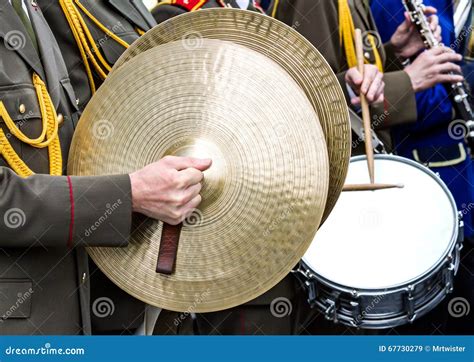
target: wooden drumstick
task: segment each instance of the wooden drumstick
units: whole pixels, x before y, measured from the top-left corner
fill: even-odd
[[[398,188],[402,188],[405,186],[402,184],[383,184],[373,183],[369,184],[348,184],[344,185],[342,192],[361,191],[372,191],[389,189]]]
[[[374,184],[375,180],[374,167],[374,158],[372,140],[371,126],[369,105],[365,96],[361,91],[360,96],[362,115],[364,128],[365,148],[368,166],[368,170],[371,184]],[[357,58],[357,65],[359,72],[363,79],[364,75],[364,65],[363,44],[362,33],[360,29],[355,29],[355,43]]]

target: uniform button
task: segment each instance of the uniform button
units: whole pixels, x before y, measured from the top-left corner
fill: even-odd
[[[82,283],[85,283],[86,279],[86,273],[83,273],[81,280]]]
[[[22,114],[24,114],[26,112],[26,108],[24,104],[20,104],[19,108],[19,112]]]
[[[368,61],[370,58],[370,53],[369,52],[365,52],[364,55],[364,56]]]
[[[76,105],[79,105],[80,101],[77,97],[76,101]]]
[[[58,126],[62,126],[62,125],[64,121],[64,117],[60,112],[57,116],[58,124]]]

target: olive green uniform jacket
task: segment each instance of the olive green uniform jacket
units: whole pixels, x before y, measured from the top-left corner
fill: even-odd
[[[153,17],[141,0],[79,0],[81,4],[102,24],[125,42],[130,44],[140,37],[138,31],[146,32],[157,24]],[[92,96],[91,88],[79,49],[63,11],[58,0],[38,0],[41,9],[59,45],[64,58],[71,82],[78,99],[79,108],[83,110]],[[82,15],[101,54],[112,67],[126,49],[105,33],[96,25],[81,11]],[[97,89],[103,82],[92,67],[95,84]]]
[[[93,177],[46,176],[49,171],[47,150],[34,148],[22,143],[9,133],[2,118],[0,124],[14,149],[36,174],[26,179],[20,178],[10,170],[4,159],[0,156],[0,334],[73,334],[90,333],[89,277],[87,257],[84,246],[127,246],[131,225],[130,179],[128,175]],[[33,2],[27,2],[28,13],[40,48],[38,54],[21,21],[7,0],[0,0],[0,98],[10,116],[27,136],[36,137],[41,133],[42,125],[39,103],[32,82],[33,71],[45,82],[55,108],[63,122],[58,130],[65,167],[71,140],[78,118],[78,109],[74,92],[58,45],[38,6]],[[112,204],[117,206],[111,214],[106,211]]]
[[[90,259],[91,308],[92,334],[131,334],[143,320],[144,304],[126,293],[113,284],[97,267]],[[101,23],[129,45],[139,38],[139,31],[147,31],[157,23],[141,0],[79,0],[81,4]],[[69,24],[58,0],[38,0],[39,5],[60,47],[68,71],[72,86],[77,96],[79,109],[83,110],[88,103],[92,96],[91,87],[79,49]],[[95,24],[81,11],[83,17],[104,59],[112,66],[126,49],[109,36]],[[102,84],[102,80],[92,67],[92,72],[95,84],[97,88]]]

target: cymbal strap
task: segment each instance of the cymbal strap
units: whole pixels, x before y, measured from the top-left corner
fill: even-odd
[[[182,225],[183,224],[173,225],[164,223],[163,225],[160,243],[158,259],[157,263],[156,272],[161,274],[170,275],[173,273],[175,265],[177,253],[178,246]]]

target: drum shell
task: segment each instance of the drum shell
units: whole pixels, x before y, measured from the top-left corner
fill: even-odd
[[[446,295],[452,292],[454,275],[457,271],[460,259],[460,252],[463,243],[459,240],[452,252],[436,270],[424,278],[402,287],[390,289],[376,290],[357,290],[338,285],[312,273],[303,261],[296,273],[302,278],[307,288],[316,290],[316,295],[312,298],[308,298],[308,303],[313,307],[317,308],[324,313],[327,319],[352,327],[371,329],[382,329],[391,328],[413,322],[433,309],[444,299]]]

